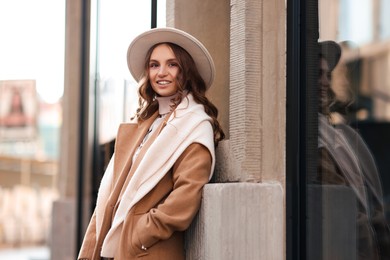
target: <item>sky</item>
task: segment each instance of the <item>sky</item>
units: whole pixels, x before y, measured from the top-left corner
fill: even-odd
[[[35,79],[38,94],[43,101],[49,103],[56,103],[63,96],[64,74],[65,21],[65,0],[0,0],[0,80],[27,79]],[[99,38],[100,45],[99,58],[99,69],[102,75],[124,76],[129,75],[124,57],[131,39],[144,30],[150,28],[150,1],[108,0],[101,0],[101,19],[100,23],[101,31]],[[159,27],[165,26],[165,0],[158,0],[159,15],[158,22]]]

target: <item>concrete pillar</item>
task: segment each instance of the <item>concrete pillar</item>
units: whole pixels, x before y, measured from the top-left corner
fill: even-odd
[[[206,1],[178,0],[167,0],[167,25],[186,30],[202,41],[210,51],[216,62],[217,76],[210,98],[220,109],[222,126],[228,134],[227,140],[221,142],[217,150],[217,162],[214,180],[220,183],[206,185],[201,209],[191,228],[187,232],[187,259],[285,259],[285,153],[286,67],[286,0],[269,1],[263,0],[231,0],[230,4],[224,0]]]
[[[357,198],[352,188],[340,185],[308,185],[307,191],[308,193],[307,210],[307,259],[321,259],[325,260],[338,259],[353,260],[358,259],[357,237],[358,233],[357,227],[358,225],[357,219],[358,213],[357,202]]]
[[[340,9],[340,0],[318,0],[319,23],[319,36],[320,40],[337,39],[338,35],[339,19],[339,15],[334,15],[330,16],[329,14],[338,14]]]
[[[76,251],[75,247],[76,245],[75,241],[76,235],[76,210],[75,199],[70,199],[62,198],[59,200],[54,202],[53,205],[52,224],[50,247],[51,260],[75,260]]]
[[[229,260],[246,259],[250,260],[263,259],[271,259],[275,260],[284,259],[283,245],[284,241],[283,235],[284,231],[284,227],[280,222],[284,212],[283,203],[283,187],[279,184],[237,183],[228,183],[222,184],[207,184],[204,189],[204,199],[200,210],[198,216],[187,233],[187,242],[186,247],[188,260]]]
[[[64,79],[63,112],[63,125],[61,135],[60,160],[60,167],[58,181],[58,186],[60,194],[59,200],[55,201],[53,207],[52,229],[51,234],[52,238],[51,249],[51,260],[66,260],[75,259],[77,254],[77,207],[76,202],[78,194],[78,176],[80,159],[79,146],[81,141],[87,147],[90,142],[87,138],[80,138],[80,136],[88,136],[84,133],[80,134],[80,124],[81,108],[88,100],[84,100],[81,104],[81,89],[88,84],[82,83],[83,76],[82,73],[88,70],[83,63],[83,51],[89,52],[82,47],[88,46],[88,42],[85,41],[88,37],[83,30],[83,6],[89,8],[90,1],[66,0],[65,64]],[[88,194],[90,194],[90,182],[86,182],[83,191],[83,197],[88,201]],[[89,170],[85,168],[85,172],[84,180],[88,179]],[[84,216],[89,216],[88,207],[84,207],[85,211]],[[88,152],[88,147],[84,150]],[[89,123],[85,122],[85,126]],[[84,154],[85,158],[89,158]],[[87,161],[84,165],[88,165]]]
[[[219,121],[227,137],[229,136],[229,101],[229,70],[230,66],[229,59],[229,34],[230,28],[229,24],[230,16],[230,8],[229,1],[196,1],[186,0],[182,1],[172,0],[167,0],[167,6],[166,10],[167,16],[167,26],[181,29],[188,32],[193,35],[202,42],[209,51],[214,60],[216,68],[216,77],[214,83],[207,94],[210,99],[219,110]]]
[[[285,150],[286,68],[286,10],[285,1],[281,0],[271,1],[260,0],[245,1],[231,0],[231,38],[230,61],[231,65],[230,78],[230,115],[229,119],[230,133],[230,146],[231,154],[240,166],[241,172],[239,181],[253,181],[257,182],[270,181],[276,181],[284,183],[285,163],[284,164]],[[222,179],[233,181],[229,175]]]

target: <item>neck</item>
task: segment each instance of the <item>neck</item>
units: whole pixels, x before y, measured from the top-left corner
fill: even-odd
[[[156,97],[157,102],[158,100],[159,108],[159,112],[160,116],[167,114],[175,107],[175,103],[174,102],[175,98],[180,94],[178,92],[173,95],[164,97]]]

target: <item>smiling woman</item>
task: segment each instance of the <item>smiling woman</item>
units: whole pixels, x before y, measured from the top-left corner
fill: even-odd
[[[205,47],[197,39],[185,32],[174,28],[158,28],[146,31],[135,38],[128,48],[127,62],[132,76],[139,82],[139,107],[133,121],[120,125],[116,139],[115,152],[105,172],[99,188],[96,206],[82,244],[78,259],[137,259],[142,256],[146,259],[185,259],[184,240],[184,232],[190,225],[200,206],[203,187],[211,178],[215,164],[215,146],[224,138],[224,134],[217,120],[218,110],[208,99],[205,94],[213,81],[215,71],[213,60]]]

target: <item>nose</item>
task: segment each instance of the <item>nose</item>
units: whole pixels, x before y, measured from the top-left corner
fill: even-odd
[[[167,75],[167,69],[165,65],[161,65],[159,69],[158,74],[159,77],[163,77]]]
[[[322,75],[320,77],[319,83],[324,86],[326,86],[330,85],[331,80],[330,79],[328,75],[325,74],[327,73],[321,73]]]

